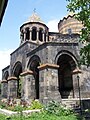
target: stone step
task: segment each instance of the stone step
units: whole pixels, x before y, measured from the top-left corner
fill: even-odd
[[[81,111],[80,107],[77,103],[77,101],[79,102],[78,98],[77,100],[71,100],[72,99],[68,100],[70,99],[64,100],[66,99],[62,100],[62,104],[66,106],[66,107],[71,109],[75,111],[76,113],[80,113]]]
[[[78,103],[77,105],[77,100],[62,100],[62,104],[66,106],[66,107],[73,108],[79,107]]]

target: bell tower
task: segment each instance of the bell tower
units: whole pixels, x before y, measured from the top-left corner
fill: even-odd
[[[37,14],[35,11],[35,9],[33,13],[31,16],[20,28],[20,37],[21,41],[20,45],[24,43],[26,42],[24,41],[31,41],[32,42],[41,44],[45,42],[48,42],[48,33],[49,29],[48,28],[45,24]]]

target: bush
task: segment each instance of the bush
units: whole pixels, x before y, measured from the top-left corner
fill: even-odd
[[[45,108],[45,110],[49,113],[54,114],[60,116],[66,116],[74,113],[73,112],[73,111],[69,109],[66,108],[59,103],[55,101],[50,101]]]
[[[31,103],[30,109],[32,110],[33,109],[42,109],[43,107],[43,105],[37,100],[33,100]]]

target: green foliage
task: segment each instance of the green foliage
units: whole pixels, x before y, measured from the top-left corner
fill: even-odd
[[[22,114],[22,118],[21,115],[17,115],[9,117],[7,115],[7,117],[4,115],[0,114],[0,120],[85,120],[83,118],[79,117],[77,117],[77,116],[73,114],[66,116],[58,116],[54,114],[50,114],[46,112],[43,112],[39,113],[34,113],[30,115],[24,116]]]
[[[9,120],[11,120],[11,118],[12,117],[8,116],[4,119]]]
[[[22,113],[23,108],[22,106],[18,106],[14,109],[17,109],[15,110],[19,112],[17,115],[8,117],[9,116],[4,116],[0,115],[0,118],[2,118],[2,120],[85,120],[79,116],[77,116],[72,110],[68,109],[67,109],[59,103],[55,101],[52,101],[48,103],[45,108],[41,110],[43,111],[37,113],[33,113],[30,115],[25,115],[25,117]],[[43,108],[43,106],[39,101],[35,100],[36,101],[32,101],[31,106],[32,109],[39,109]]]
[[[26,109],[24,108],[20,105],[16,106],[13,108],[13,111],[21,112]]]
[[[32,110],[33,109],[42,109],[43,107],[43,105],[37,100],[33,100],[31,103],[30,109]]]
[[[83,43],[83,48],[82,46],[80,53],[81,59],[80,63],[85,65],[90,66],[90,0],[66,0],[70,3],[67,5],[68,10],[75,13],[76,11],[76,18],[80,21],[82,22],[84,27],[81,31],[80,41]]]
[[[2,109],[7,108],[7,107],[6,103],[5,103],[1,101],[0,102],[0,108]]]
[[[48,103],[45,109],[48,113],[54,114],[60,116],[66,116],[74,113],[73,112],[73,111],[69,109],[66,108],[59,103],[55,101],[52,101]]]
[[[25,110],[25,107],[21,106],[22,105],[14,106],[10,106],[11,108],[9,109],[13,109],[13,110],[18,112],[18,114],[14,116],[10,116],[9,118],[9,116],[5,116],[0,114],[0,120],[2,117],[2,120],[83,120],[83,118],[80,118],[82,117],[76,115],[72,110],[68,109],[67,109],[59,103],[55,101],[52,101],[50,102],[43,108],[43,106],[38,100],[34,100],[33,102],[32,100],[31,106],[32,107],[28,109],[38,109],[44,108],[41,110],[42,111],[37,113],[33,113],[30,115],[26,115],[24,116],[22,111]],[[26,108],[27,110],[27,107]]]

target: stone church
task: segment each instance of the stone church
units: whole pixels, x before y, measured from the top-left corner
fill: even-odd
[[[81,96],[84,100],[84,98],[89,98],[90,96],[90,81],[89,68],[82,66],[79,67],[78,64],[80,57],[79,52],[82,45],[79,41],[80,33],[80,31],[83,27],[83,25],[73,17],[75,16],[70,14],[69,15],[65,17],[57,23],[58,27],[58,32],[49,32],[49,28],[47,26],[41,19],[37,14],[35,11],[30,18],[29,17],[28,21],[24,22],[20,28],[20,44],[18,48],[10,54],[10,65],[6,67],[2,70],[2,83],[1,81],[2,86],[1,90],[2,98],[20,98],[25,100],[29,100],[38,99],[42,102],[47,102],[45,101],[53,100],[60,101],[64,99],[76,99],[80,97],[79,95],[79,91],[80,89]]]

